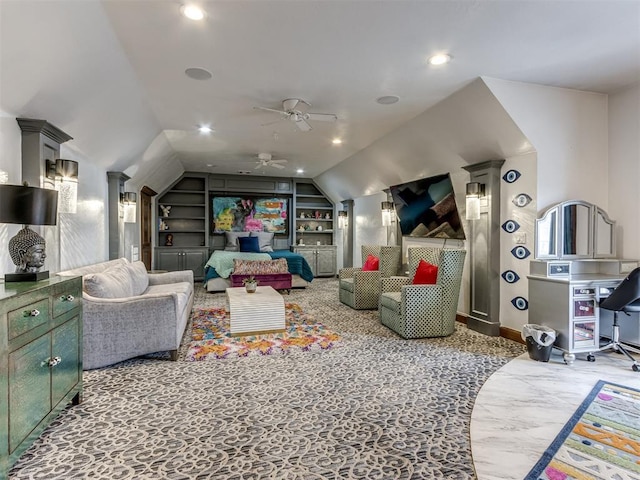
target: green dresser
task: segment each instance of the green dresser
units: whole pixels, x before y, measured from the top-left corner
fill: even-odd
[[[55,417],[71,402],[76,405],[81,402],[82,386],[82,277],[54,277],[38,282],[32,282],[0,284],[0,479],[6,478],[9,469]]]

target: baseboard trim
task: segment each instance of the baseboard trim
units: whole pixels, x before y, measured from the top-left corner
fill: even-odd
[[[516,342],[522,344],[526,343],[522,340],[520,331],[512,329],[513,328],[505,327],[501,326],[499,330],[500,330],[500,336]],[[459,313],[456,313],[456,321],[466,325],[468,318],[467,316]]]

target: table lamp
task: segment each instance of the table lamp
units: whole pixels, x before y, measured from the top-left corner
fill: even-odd
[[[24,224],[24,226],[9,242],[9,254],[16,267],[15,273],[5,275],[5,282],[14,282],[37,281],[49,278],[49,271],[40,272],[46,258],[44,238],[29,228],[29,225],[55,225],[57,217],[58,191],[34,187],[14,185],[0,184],[0,223]]]

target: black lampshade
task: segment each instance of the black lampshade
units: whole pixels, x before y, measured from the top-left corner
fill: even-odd
[[[8,223],[28,225],[55,225],[57,218],[58,192],[56,190],[52,190],[34,187],[0,184],[0,223]]]

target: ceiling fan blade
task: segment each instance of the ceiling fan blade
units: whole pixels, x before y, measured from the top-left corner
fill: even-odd
[[[263,167],[265,165],[262,163],[258,163],[254,169],[259,169]]]
[[[275,163],[270,163],[270,167],[271,166],[278,169],[283,169],[286,168],[282,165]]]
[[[312,128],[302,117],[298,117],[298,119],[295,123],[299,130],[306,132],[312,130]]]
[[[333,114],[311,113],[307,113],[305,116],[306,119],[314,121],[320,121],[333,122],[337,120],[337,116]]]
[[[310,104],[304,100],[295,98],[290,98],[288,99],[283,100],[283,109],[288,112],[291,111],[295,110],[298,105],[302,104],[306,104],[309,108]]]
[[[259,107],[252,107],[255,109],[261,110],[278,113],[282,115],[286,115],[287,113],[287,112],[279,110],[263,107]]]
[[[277,159],[275,160],[270,160],[270,162],[274,164],[286,163],[289,161],[285,159]]]

